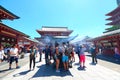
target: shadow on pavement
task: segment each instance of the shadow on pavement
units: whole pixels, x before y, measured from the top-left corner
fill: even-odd
[[[20,75],[25,75],[29,72],[31,71],[29,70],[27,70],[22,72],[12,75],[15,77],[22,76]]]
[[[91,65],[96,66],[96,63],[88,63]]]
[[[0,70],[0,73],[8,71],[11,71],[8,69],[3,69],[5,70]]]
[[[55,69],[54,69],[52,64],[50,65],[44,65],[38,66],[39,70],[37,71],[33,77],[33,78],[38,77],[43,77],[56,76],[62,76],[60,77],[69,76],[74,76],[69,72],[71,71],[63,71],[61,70],[60,72],[56,72]]]
[[[86,68],[77,67],[79,68],[76,68],[80,71],[86,71]]]
[[[8,71],[9,72],[14,71],[16,68],[7,69],[9,68],[2,70],[0,70],[0,73],[3,73]]]
[[[39,63],[41,61],[38,61],[34,63]]]
[[[76,63],[73,65],[78,65],[79,67],[80,63],[78,63],[80,62]]]
[[[97,59],[99,59],[113,63],[118,64],[120,64],[120,60],[115,61],[117,60],[113,57],[111,56],[102,55],[101,53],[101,55],[97,55]],[[91,57],[91,55],[87,55],[85,56]]]

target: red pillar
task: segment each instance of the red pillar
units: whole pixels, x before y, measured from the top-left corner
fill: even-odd
[[[19,37],[21,36],[17,35],[16,38],[16,40],[15,44],[18,44],[19,41]]]
[[[117,39],[117,45],[119,53],[120,55],[120,41],[118,37]]]

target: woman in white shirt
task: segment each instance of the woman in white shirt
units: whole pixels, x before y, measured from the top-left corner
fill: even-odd
[[[18,50],[16,43],[15,46],[14,44],[10,50],[10,60],[9,65],[9,69],[11,69],[12,62],[15,61],[16,61],[16,68],[19,68],[18,63],[18,55],[19,57]]]
[[[4,56],[6,57],[6,55],[4,53],[3,46],[0,46],[0,64],[3,60]]]

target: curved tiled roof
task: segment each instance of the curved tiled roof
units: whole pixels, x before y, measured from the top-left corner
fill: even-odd
[[[4,14],[7,14],[5,15],[10,16],[14,19],[18,19],[21,18],[17,16],[11,12],[0,5],[0,13],[4,12]],[[1,13],[0,16],[2,15]]]

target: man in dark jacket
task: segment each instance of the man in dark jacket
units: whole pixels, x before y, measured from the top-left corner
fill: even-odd
[[[43,51],[45,54],[45,62],[47,66],[49,64],[49,60],[50,50],[47,44],[46,47]]]
[[[97,59],[96,54],[98,53],[97,49],[98,48],[94,45],[93,44],[90,50],[92,58],[92,63],[95,64],[96,63],[97,65]]]

